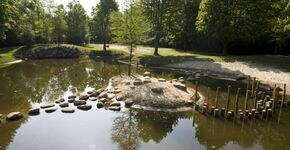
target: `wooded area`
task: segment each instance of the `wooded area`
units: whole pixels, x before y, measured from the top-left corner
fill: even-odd
[[[158,55],[158,46],[168,47],[172,47],[184,50],[205,51],[242,54],[246,53],[257,54],[255,53],[285,54],[289,54],[290,44],[290,0],[284,0],[275,1],[265,0],[258,0],[254,1],[250,0],[178,0],[126,0],[124,6],[126,10],[119,10],[118,3],[114,0],[101,0],[93,9],[91,17],[89,17],[83,7],[79,2],[74,0],[70,2],[68,6],[58,5],[52,0],[1,0],[0,19],[0,40],[1,47],[24,45],[31,45],[41,43],[69,43],[79,45],[91,43],[104,43],[103,49],[106,50],[106,44],[115,42],[130,45],[132,50],[134,46],[138,44],[151,45],[155,47],[154,55]]]

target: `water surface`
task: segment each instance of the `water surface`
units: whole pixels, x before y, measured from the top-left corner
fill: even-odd
[[[24,150],[39,149],[49,150],[51,149],[70,150],[74,149],[79,150],[93,150],[112,149],[133,150],[164,149],[168,150],[211,149],[250,149],[285,150],[290,149],[289,138],[290,140],[290,113],[289,108],[284,109],[281,113],[276,113],[275,119],[261,120],[247,120],[241,121],[237,120],[231,121],[219,118],[214,118],[210,116],[205,116],[195,111],[191,111],[180,113],[156,112],[122,109],[122,112],[114,112],[103,109],[97,109],[94,102],[90,102],[94,107],[89,111],[76,110],[75,114],[62,114],[59,108],[55,113],[47,114],[42,110],[40,115],[28,117],[16,122],[6,122],[3,118],[0,127],[0,149]],[[116,65],[110,62],[101,62],[92,60],[74,59],[66,59],[62,60],[29,60],[0,69],[0,113],[5,114],[15,111],[19,111],[26,114],[30,108],[37,107],[41,104],[53,102],[61,96],[81,92],[95,88],[97,89],[105,86],[110,78],[119,74],[128,72],[128,66]],[[221,102],[220,105],[224,107],[226,96],[226,89],[227,85],[232,85],[233,89],[231,96],[233,98],[237,87],[245,87],[240,83],[207,79],[200,79],[200,84],[199,91],[206,95],[207,87],[211,87],[210,94],[212,100],[214,98],[216,86],[222,86]],[[179,75],[157,71],[153,75],[169,79],[177,77]],[[146,70],[139,70],[132,68],[133,73],[137,72],[141,73]],[[187,83],[189,86],[194,87],[194,83]],[[230,107],[233,108],[233,102]],[[245,98],[241,95],[241,99]],[[213,103],[211,99],[209,103]],[[242,101],[240,105],[242,108]]]

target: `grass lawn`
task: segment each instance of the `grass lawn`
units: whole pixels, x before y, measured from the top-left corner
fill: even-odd
[[[16,59],[13,54],[14,54],[14,52],[18,50],[20,47],[11,47],[7,48],[0,48],[0,65],[2,65],[9,62],[15,61]]]

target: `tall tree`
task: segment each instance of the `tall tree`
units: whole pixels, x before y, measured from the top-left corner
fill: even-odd
[[[118,5],[116,1],[114,0],[100,0],[99,4],[94,8],[93,13],[93,17],[92,21],[93,21],[92,25],[96,25],[94,30],[100,31],[95,33],[101,33],[102,40],[103,44],[103,49],[106,50],[106,45],[108,41],[109,40],[111,39],[109,17],[112,12],[118,11]],[[96,36],[95,34],[94,36]]]
[[[154,38],[154,45],[155,49],[154,51],[154,55],[158,55],[158,50],[161,37],[162,39],[163,33],[163,23],[164,11],[166,7],[166,5],[165,5],[167,0],[140,0],[141,4],[145,11],[146,16],[149,18],[153,26]]]
[[[17,6],[16,8],[17,1],[15,0],[1,0],[0,3],[0,41],[4,39],[5,39],[5,32],[13,27],[16,23],[15,16],[17,16]]]
[[[112,25],[113,40],[120,43],[129,45],[130,49],[130,63],[131,61],[132,55],[134,47],[135,46],[140,43],[145,42],[149,39],[148,34],[150,30],[150,26],[149,22],[145,16],[143,14],[142,8],[137,6],[135,2],[132,0],[126,2],[127,6],[125,7],[127,7],[124,13],[119,12],[115,12],[111,14],[110,19],[111,27]]]
[[[55,13],[53,20],[53,35],[56,41],[56,43],[63,43],[66,37],[65,37],[68,26],[67,27],[67,22],[65,20],[65,13],[66,13],[64,8],[63,5],[59,5],[56,10]]]
[[[74,0],[75,1],[70,2],[68,6],[68,13],[66,17],[67,25],[68,23],[67,39],[69,43],[80,45],[85,43],[88,41],[87,37],[88,31],[88,17],[86,14],[86,12],[83,7],[79,2]]]

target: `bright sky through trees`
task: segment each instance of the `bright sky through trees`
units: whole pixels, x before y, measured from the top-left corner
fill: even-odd
[[[89,16],[90,16],[92,11],[92,7],[96,5],[98,2],[99,4],[99,0],[78,0],[83,6]],[[66,7],[67,5],[70,1],[73,1],[71,0],[55,0],[56,3],[65,5]],[[119,5],[119,9],[122,9],[122,7],[124,3],[125,0],[115,0],[117,1]]]

